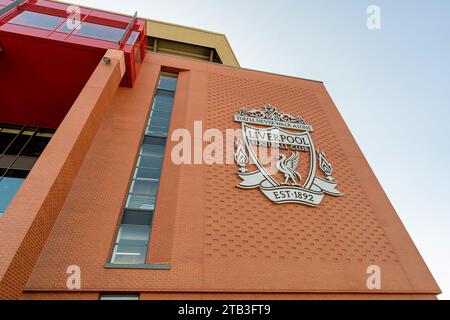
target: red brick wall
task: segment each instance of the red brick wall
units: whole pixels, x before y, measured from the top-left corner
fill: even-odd
[[[237,300],[303,300],[328,300],[326,299],[339,300],[347,299],[350,300],[375,300],[380,299],[385,300],[389,300],[393,299],[398,300],[435,300],[436,296],[432,294],[371,294],[367,293],[353,294],[332,294],[310,293],[294,293],[290,294],[282,293],[267,293],[263,294],[253,293],[216,293],[190,293],[140,293],[140,300]],[[26,293],[22,295],[21,299],[28,300],[98,300],[101,293],[91,292],[66,293],[46,292],[35,292],[33,293]]]
[[[400,298],[416,293],[420,297],[432,297],[440,291],[327,93],[322,83],[200,62],[157,54],[149,54],[144,61],[135,88],[121,88],[117,91],[75,180],[26,287],[26,298],[34,292],[66,291],[67,267],[74,264],[81,267],[81,292],[145,292],[145,298],[169,297],[173,294],[187,292],[182,297],[277,297],[309,298],[314,297],[353,297],[351,293],[364,293],[363,297],[379,297],[366,288],[366,268],[374,263],[382,267],[382,290],[376,292]],[[107,269],[103,267],[109,258],[122,208],[159,72],[162,66],[182,69],[177,89],[171,128],[192,128],[194,120],[202,120],[204,128],[240,128],[232,119],[240,107],[260,108],[269,102],[284,112],[302,115],[315,129],[312,135],[315,145],[325,151],[335,170],[333,174],[345,195],[339,198],[327,196],[319,207],[313,208],[294,204],[274,205],[257,190],[240,190],[234,187],[239,182],[234,165],[193,165],[175,166],[170,160],[170,151],[175,143],[168,143],[149,250],[149,263],[170,263],[172,270],[143,270]]]
[[[45,292],[38,292],[34,293],[26,293],[21,296],[21,300],[99,300],[99,293],[91,292],[81,292],[75,293],[71,292],[67,293]]]

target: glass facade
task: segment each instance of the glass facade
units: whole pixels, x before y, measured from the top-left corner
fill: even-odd
[[[105,25],[97,24],[89,22],[81,22],[79,26],[72,32],[72,30],[68,28],[67,24],[62,24],[58,29],[59,32],[70,33],[77,35],[89,37],[104,40],[116,42],[120,41],[126,29],[123,29]],[[126,43],[131,45],[135,43],[140,33],[136,31],[132,31]]]
[[[53,30],[59,26],[64,20],[64,18],[57,16],[50,15],[29,11],[24,11],[9,21],[9,23],[30,27],[34,27],[49,30]]]
[[[151,111],[131,182],[124,210],[114,246],[111,263],[116,264],[145,264],[153,216],[155,208],[166,143],[169,127],[177,81],[177,75],[163,73],[160,77],[158,86],[153,101]]]
[[[69,28],[67,23],[62,23],[68,18],[30,11],[24,11],[7,22],[10,23],[28,27],[38,28],[48,30],[54,30],[58,27],[57,31],[60,32],[99,39],[114,42],[119,42],[124,34],[125,33],[125,29],[90,22],[84,21],[81,22],[77,25],[72,26]],[[133,45],[138,38],[140,33],[136,31],[132,31],[125,44]]]
[[[32,126],[25,126],[0,123],[0,216],[3,214],[37,160],[43,151],[53,135],[55,131],[54,129],[41,128]]]

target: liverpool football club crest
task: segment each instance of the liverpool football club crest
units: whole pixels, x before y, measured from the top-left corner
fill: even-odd
[[[238,114],[234,116],[234,120],[242,124],[242,139],[236,141],[235,160],[239,168],[237,174],[243,180],[236,186],[243,189],[259,188],[266,197],[277,204],[288,203],[298,203],[312,206],[316,206],[320,204],[325,194],[336,196],[343,195],[337,189],[337,183],[332,175],[333,169],[324,152],[315,148],[311,136],[313,129],[301,116],[294,116],[280,112],[272,104],[258,110],[249,110],[241,108]],[[248,166],[253,164],[256,170],[249,172]],[[323,178],[316,174],[321,171]]]

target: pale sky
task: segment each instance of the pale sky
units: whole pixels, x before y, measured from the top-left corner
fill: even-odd
[[[450,185],[450,171],[447,167],[450,161],[449,125],[450,113],[450,1],[374,0],[311,0],[307,1],[293,0],[126,0],[65,0],[77,4],[130,14],[137,10],[140,16],[225,33],[242,67],[319,80],[324,82],[334,101],[411,236],[444,293],[439,299],[450,299]],[[368,17],[366,10],[369,5],[378,5],[381,10],[381,30],[369,30],[365,24]]]

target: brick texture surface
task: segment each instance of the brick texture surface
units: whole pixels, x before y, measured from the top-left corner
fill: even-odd
[[[135,87],[118,89],[106,113],[42,251],[26,287],[24,298],[66,297],[77,294],[66,290],[66,270],[69,265],[78,265],[81,269],[81,289],[79,293],[122,292],[142,292],[142,298],[295,298],[376,298],[435,297],[439,289],[339,114],[322,83],[242,69],[193,61],[159,54],[147,54]],[[177,143],[168,141],[148,257],[148,263],[169,263],[172,270],[105,269],[104,265],[109,259],[114,238],[160,70],[167,67],[179,69],[180,73],[170,131],[179,128],[193,129],[194,120],[202,121],[203,129],[214,128],[221,130],[240,128],[232,119],[240,107],[259,108],[271,103],[281,111],[303,116],[314,128],[312,138],[316,146],[325,151],[335,170],[333,174],[344,196],[337,198],[326,196],[320,206],[314,208],[293,204],[276,205],[268,201],[259,190],[237,190],[236,165],[175,165],[170,158],[171,149]],[[367,289],[367,266],[378,264],[382,270],[382,289],[375,292]],[[193,137],[193,142],[202,144],[202,137]]]
[[[337,300],[375,300],[379,299],[388,300],[436,300],[435,295],[429,294],[371,294],[367,293],[363,294],[341,294],[305,293],[240,293],[187,293],[140,293],[140,300],[326,300],[330,299]],[[26,300],[98,300],[100,296],[100,292],[80,292],[74,293],[66,292],[62,293],[52,292],[33,292],[22,295],[21,299]]]

